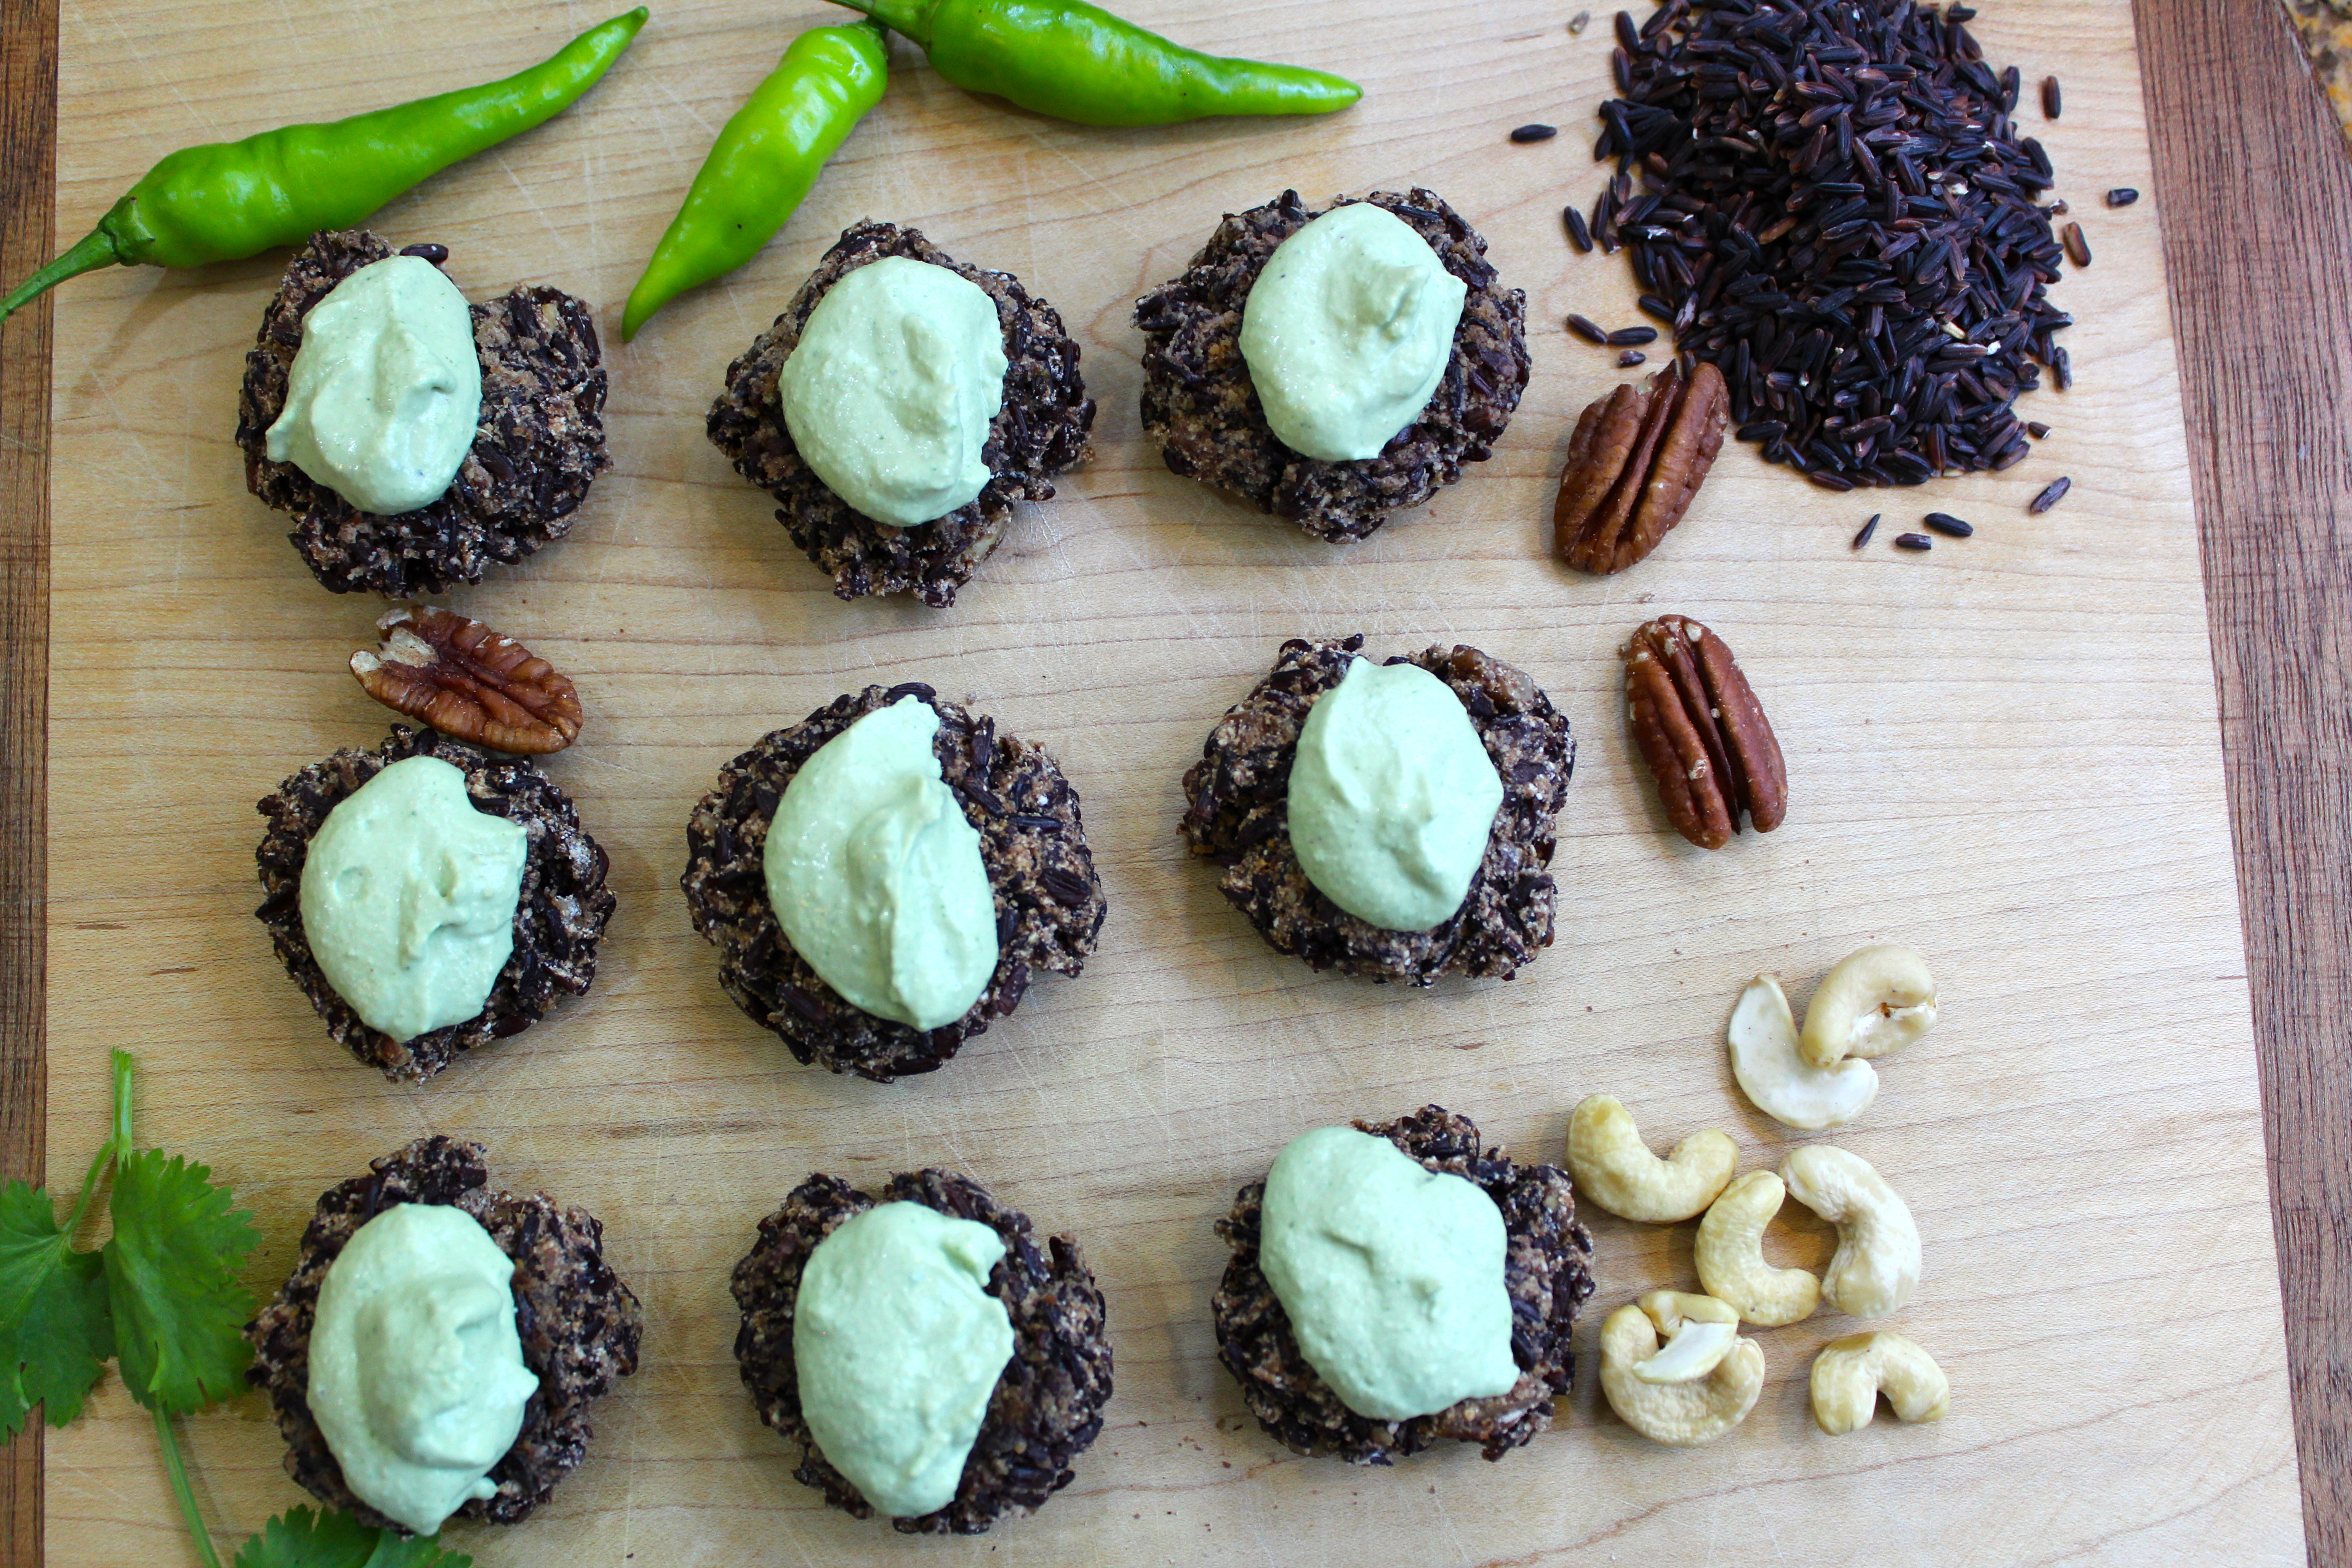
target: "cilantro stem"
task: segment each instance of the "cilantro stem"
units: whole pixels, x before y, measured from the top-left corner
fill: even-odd
[[[131,1053],[118,1048],[111,1052],[113,1095],[113,1123],[112,1148],[119,1157],[127,1158],[134,1152],[132,1137],[132,1091],[135,1059]]]
[[[166,1467],[183,1513],[205,1568],[221,1568],[221,1564],[201,1517],[170,1417],[159,1407],[152,1411]],[[117,1052],[118,1063],[126,1059],[121,1052]]]
[[[99,1181],[110,1163],[128,1157],[134,1152],[131,1135],[132,1090],[135,1058],[129,1053],[116,1048],[111,1054],[113,1091],[113,1126],[110,1138],[100,1146],[87,1173],[70,1215],[62,1230],[68,1238],[78,1233],[94,1196]]]

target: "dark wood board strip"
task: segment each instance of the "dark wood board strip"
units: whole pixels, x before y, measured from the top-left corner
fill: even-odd
[[[45,300],[0,324],[0,1175],[38,1179],[43,1167],[46,1106],[46,796],[49,529],[50,308]],[[0,279],[19,279],[45,260],[53,237],[58,0],[0,0]],[[42,1561],[42,1432],[35,1425],[0,1452],[0,1568],[34,1568]]]
[[[2346,611],[2352,504],[2352,160],[2276,0],[2141,0],[2137,16],[2185,400],[2247,945],[2311,1562],[2352,1563],[2352,904],[2347,875],[2352,823],[2352,628]]]

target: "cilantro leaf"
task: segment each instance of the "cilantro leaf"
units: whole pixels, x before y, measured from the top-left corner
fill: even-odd
[[[237,1552],[233,1568],[472,1568],[471,1557],[442,1550],[434,1539],[403,1539],[394,1532],[363,1527],[344,1514],[298,1508],[271,1521]]]
[[[58,1226],[48,1194],[17,1181],[0,1185],[0,1440],[10,1438],[25,1425],[34,1404],[45,1404],[48,1422],[60,1426],[73,1419],[115,1348],[99,1255],[72,1249],[70,1229]]]
[[[142,1404],[168,1414],[189,1414],[240,1390],[253,1354],[241,1329],[255,1309],[255,1298],[239,1285],[236,1273],[258,1239],[248,1212],[232,1210],[235,1198],[229,1188],[210,1184],[208,1168],[152,1150],[126,1156],[117,1164],[110,1205],[115,1231],[102,1250],[106,1286],[113,1317],[117,1353],[125,1387]]]

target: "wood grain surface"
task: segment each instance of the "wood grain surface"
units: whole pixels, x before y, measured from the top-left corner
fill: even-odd
[[[2352,488],[2352,164],[2272,6],[2256,0],[2141,6],[2153,139],[2188,398],[2188,427],[2197,489],[2263,1089],[2311,1552],[2315,1563],[2352,1563],[2352,901],[2344,897],[2347,848],[2352,846],[2352,653],[2344,599]],[[2239,327],[2287,314],[2299,322],[2269,353],[2245,353]]]
[[[54,655],[60,697],[50,723],[49,1170],[72,1172],[101,1131],[104,1049],[137,1050],[148,1084],[142,1135],[208,1158],[258,1212],[266,1290],[290,1258],[311,1197],[427,1129],[490,1144],[495,1174],[586,1205],[646,1302],[646,1368],[603,1408],[589,1465],[523,1530],[452,1530],[485,1563],[887,1560],[2292,1562],[2303,1554],[2252,1053],[2174,345],[2158,237],[2171,194],[2115,216],[2095,202],[2113,184],[2149,186],[2129,15],[2121,0],[2006,0],[1978,26],[1996,60],[2067,80],[2068,119],[2046,131],[2099,262],[2059,292],[2081,379],[2034,400],[2058,431],[2034,462],[1941,489],[1936,503],[1974,518],[1980,537],[1923,559],[1846,553],[1866,504],[1825,500],[1743,448],[1656,558],[1608,584],[1564,578],[1539,557],[1545,494],[1575,410],[1616,376],[1555,324],[1567,310],[1631,321],[1622,263],[1575,258],[1557,230],[1597,181],[1572,138],[1517,150],[1500,132],[1531,118],[1579,126],[1606,78],[1604,29],[1570,37],[1555,6],[1460,4],[1369,16],[1307,3],[1224,16],[1201,0],[1132,8],[1192,41],[1299,58],[1370,89],[1358,110],[1313,125],[1101,133],[971,100],[912,61],[784,237],[731,285],[684,301],[612,354],[617,468],[569,542],[454,601],[530,641],[581,680],[594,728],[551,768],[613,854],[621,907],[595,995],[422,1089],[383,1084],[327,1043],[269,958],[252,903],[250,802],[285,771],[382,731],[341,666],[375,606],[318,590],[245,493],[226,434],[237,363],[278,262],[81,280],[61,299],[56,398]],[[1909,1197],[1927,1238],[1928,1282],[1901,1321],[1949,1368],[1956,1399],[1946,1423],[1832,1441],[1811,1427],[1802,1372],[1833,1317],[1761,1335],[1773,1384],[1735,1438],[1695,1455],[1632,1438],[1596,1399],[1590,1345],[1556,1431],[1501,1464],[1429,1455],[1391,1473],[1300,1460],[1269,1443],[1213,1363],[1206,1301],[1222,1259],[1208,1224],[1303,1128],[1438,1099],[1553,1159],[1577,1097],[1610,1090],[1660,1139],[1725,1126],[1752,1163],[1792,1142],[1738,1103],[1721,1062],[1720,1022],[1739,983],[1778,967],[1800,996],[1828,962],[1864,939],[1893,937],[1937,959],[1948,1019],[1842,1142],[1875,1161]],[[885,1089],[796,1068],[719,994],[675,890],[681,824],[717,765],[763,731],[869,679],[928,679],[1050,744],[1085,794],[1114,910],[1088,973],[1030,1001],[936,1077]],[[1102,1441],[1043,1514],[978,1541],[918,1546],[824,1510],[751,1415],[734,1378],[725,1274],[758,1217],[809,1168],[959,1166],[1085,1244],[1110,1298],[1120,1390]],[[1176,776],[1285,635],[1360,628],[1391,650],[1474,641],[1534,672],[1576,721],[1580,777],[1562,822],[1560,941],[1510,984],[1454,984],[1422,995],[1319,976],[1266,952],[1187,861],[1171,825]],[[1497,458],[1423,513],[1337,552],[1221,502],[1159,467],[1135,427],[1134,292],[1171,273],[1223,212],[1294,185],[1441,190],[1477,222],[1528,296],[1538,375]],[[1103,406],[1096,462],[1032,512],[953,612],[838,603],[700,437],[699,414],[727,358],[779,307],[835,230],[869,211],[1018,273],[1061,307]],[[68,238],[160,152],[536,58],[598,11],[573,4],[486,16],[454,0],[318,6],[266,75],[237,18],[194,0],[79,3],[66,18],[58,224]],[[404,241],[437,238],[477,296],[536,280],[616,305],[710,132],[807,16],[674,3],[590,105],[396,205],[378,226]],[[1790,825],[1714,858],[1663,835],[1617,719],[1612,647],[1652,605],[1724,630],[1789,742]],[[50,1436],[49,1560],[59,1564],[188,1559],[150,1431],[110,1382],[78,1426]],[[300,1499],[252,1399],[185,1424],[199,1488],[223,1546]],[[1687,1237],[1594,1216],[1602,1288],[1591,1320],[1644,1288],[1688,1279]],[[2306,1297],[2305,1422],[2326,1404],[2325,1305]],[[2266,1063],[2283,1129],[2326,1068]],[[2243,870],[2264,952],[2273,891],[2287,873]],[[2022,502],[2059,471],[2076,489],[2036,522]],[[2287,1236],[2301,1152],[2276,1152]],[[1798,1226],[1788,1260],[1825,1256],[1825,1233]]]

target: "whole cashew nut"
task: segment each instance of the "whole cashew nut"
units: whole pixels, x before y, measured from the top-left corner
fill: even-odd
[[[1920,1237],[1906,1205],[1867,1162],[1842,1149],[1811,1145],[1793,1152],[1783,1163],[1780,1174],[1790,1194],[1839,1229],[1839,1246],[1822,1281],[1822,1297],[1836,1310],[1862,1319],[1896,1312],[1910,1299],[1918,1283],[1923,1261]]]
[[[1901,1422],[1922,1423],[1940,1420],[1948,1411],[1949,1380],[1926,1351],[1900,1332],[1882,1331],[1846,1336],[1824,1346],[1813,1362],[1809,1381],[1815,1420],[1826,1435],[1843,1435],[1872,1423],[1879,1395],[1883,1391]]]
[[[1726,1035],[1734,1073],[1741,1089],[1757,1108],[1787,1126],[1813,1132],[1851,1122],[1870,1106],[1879,1088],[1876,1073],[1867,1061],[1848,1058],[1825,1069],[1813,1067],[1801,1058],[1796,1020],[1776,975],[1759,975],[1743,992],[1730,1017]]]
[[[1568,1132],[1567,1159],[1574,1186],[1607,1212],[1632,1221],[1669,1225],[1688,1219],[1703,1212],[1730,1181],[1739,1163],[1737,1146],[1724,1131],[1709,1129],[1691,1134],[1661,1161],[1647,1149],[1632,1117],[1618,1100],[1597,1094],[1580,1101],[1572,1114]]]
[[[1860,949],[1837,963],[1821,984],[1809,1004],[1800,1041],[1800,1054],[1807,1065],[1827,1069],[1849,1056],[1872,1059],[1901,1048],[1927,1034],[1937,1017],[1936,984],[1922,955],[1903,946],[1881,945]]]
[[[1672,1352],[1672,1343],[1706,1325],[1709,1320],[1693,1318],[1689,1303],[1705,1299],[1671,1292],[1654,1292],[1611,1313],[1601,1330],[1601,1381],[1609,1404],[1627,1425],[1655,1442],[1676,1447],[1695,1447],[1710,1441],[1737,1426],[1755,1405],[1764,1381],[1766,1361],[1752,1340],[1738,1338],[1706,1374],[1688,1381],[1656,1383],[1640,1378],[1637,1369]],[[1658,1332],[1663,1328],[1675,1336],[1666,1352],[1660,1352]]]
[[[1807,1269],[1772,1268],[1762,1257],[1761,1239],[1767,1226],[1781,1206],[1787,1190],[1780,1177],[1760,1170],[1738,1178],[1716,1200],[1699,1224],[1695,1247],[1696,1268],[1709,1295],[1734,1307],[1744,1321],[1764,1328],[1801,1321],[1815,1310],[1822,1297],[1821,1282]]]

